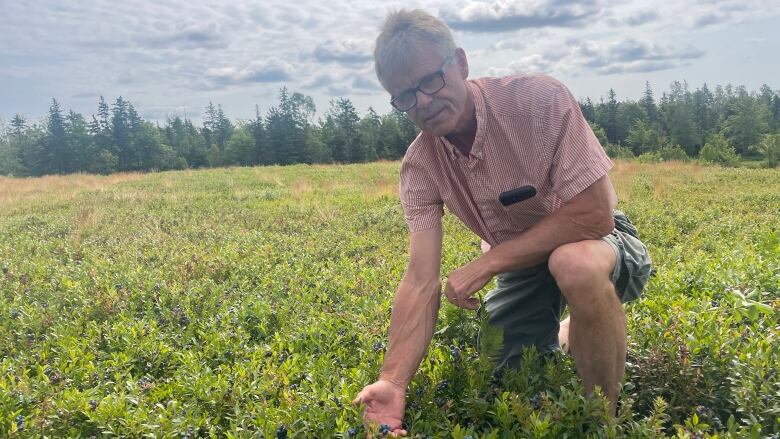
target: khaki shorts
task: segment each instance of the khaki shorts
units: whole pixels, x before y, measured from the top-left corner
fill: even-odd
[[[496,368],[515,367],[521,358],[524,346],[535,345],[538,351],[545,353],[560,350],[558,335],[560,319],[566,304],[563,296],[545,262],[536,266],[512,272],[504,273],[497,276],[496,288],[488,293],[485,298],[484,309],[487,313],[489,325],[503,327],[504,346]],[[611,280],[622,304],[639,298],[651,274],[651,261],[646,247],[638,238],[636,229],[622,212],[614,211],[615,229],[608,235],[602,239],[612,247],[617,257]]]

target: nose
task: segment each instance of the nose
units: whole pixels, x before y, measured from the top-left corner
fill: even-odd
[[[417,106],[418,107],[424,108],[428,106],[429,104],[433,99],[433,97],[426,94],[418,90],[416,94]]]

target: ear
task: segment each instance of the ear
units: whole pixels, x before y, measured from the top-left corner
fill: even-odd
[[[461,47],[455,49],[455,56],[458,67],[461,76],[465,81],[468,77],[469,72],[468,61],[465,52]]]

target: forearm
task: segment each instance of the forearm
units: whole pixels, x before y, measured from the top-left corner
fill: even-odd
[[[506,241],[495,247],[481,257],[481,262],[492,275],[498,274],[536,265],[545,261],[555,249],[565,244],[591,239],[599,239],[611,232],[614,225],[612,217],[612,208],[615,204],[611,203],[602,208],[586,211],[576,206],[564,206],[554,213],[548,216],[527,231],[512,240]]]
[[[393,308],[389,333],[388,348],[379,378],[392,382],[405,390],[418,368],[427,350],[433,335],[440,305],[440,295],[441,287],[438,281],[422,285],[405,279],[400,284]]]

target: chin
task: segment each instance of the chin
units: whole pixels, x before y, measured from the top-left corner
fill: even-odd
[[[427,134],[438,137],[442,137],[447,135],[454,131],[456,125],[455,121],[451,119],[444,119],[428,124],[422,125],[418,125],[419,128]]]

